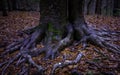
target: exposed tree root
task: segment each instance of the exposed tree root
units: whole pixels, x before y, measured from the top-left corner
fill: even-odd
[[[46,58],[50,57],[51,55],[52,60],[57,52],[62,50],[72,42],[73,36],[72,37],[73,33],[73,29],[71,24],[68,24],[67,29],[68,32],[66,37],[59,41],[57,45],[51,49],[51,47],[48,52],[47,50],[46,56],[47,54]]]
[[[86,26],[88,25],[79,25],[80,23],[79,22],[81,21],[76,21],[76,25],[73,27],[77,30],[75,31],[78,31],[79,35],[80,33],[82,37],[81,40],[77,43],[79,44],[80,43],[84,44],[83,45],[84,50],[87,46],[87,42],[89,42],[93,44],[98,46],[99,47],[104,48],[108,50],[117,54],[120,54],[120,46],[118,46],[113,44],[107,43],[109,42],[105,40],[104,37],[104,36],[108,36],[109,37],[114,34],[115,35],[119,35],[120,33],[118,32],[114,32],[102,31],[96,32],[95,30],[91,29],[88,27]]]
[[[49,59],[47,58],[53,59],[66,47],[71,44],[74,40],[77,40],[74,37],[74,32],[75,34],[77,30],[77,37],[79,37],[79,40],[76,45],[82,44],[83,46],[83,50],[88,46],[88,42],[99,47],[104,48],[116,54],[120,54],[120,47],[116,45],[108,43],[105,38],[110,39],[108,40],[112,39],[108,37],[114,37],[110,35],[116,35],[120,34],[119,32],[112,32],[96,30],[91,29],[85,25],[78,25],[82,23],[80,21],[76,21],[74,24],[70,23],[68,24],[66,28],[67,32],[65,37],[58,41],[56,42],[58,43],[52,43],[53,40],[50,40],[51,36],[47,37],[48,39],[48,40],[44,47],[39,49],[35,48],[37,43],[39,43],[43,40],[46,35],[45,34],[47,30],[40,28],[35,27],[32,29],[31,29],[24,31],[25,33],[30,34],[26,39],[18,41],[14,43],[13,43],[7,47],[6,46],[6,50],[1,54],[1,57],[4,57],[5,55],[10,53],[11,54],[15,52],[15,51],[19,51],[19,53],[15,56],[7,61],[0,63],[0,67],[3,68],[2,73],[1,75],[4,75],[7,68],[14,62],[15,62],[16,66],[27,63],[28,65],[32,65],[34,68],[35,66],[41,75],[45,74],[43,72],[45,71],[44,67],[41,66],[43,65],[39,65],[33,61],[32,57],[36,57],[40,55],[41,53],[45,53],[45,59]],[[82,53],[79,53],[76,58],[76,59],[71,61],[65,60],[64,62],[60,62],[55,64],[54,65],[52,69],[51,75],[53,75],[54,74],[56,69],[59,68],[61,68],[70,65],[77,64],[80,60],[83,55]],[[22,74],[28,75],[28,68],[25,66],[23,66],[20,72],[20,75],[24,75]],[[93,49],[97,52],[103,55],[105,55],[104,54],[95,49]]]
[[[23,65],[22,66],[22,67],[20,71],[19,75],[29,75],[29,70],[27,66]]]
[[[38,65],[33,61],[31,56],[26,54],[23,56],[27,59],[30,64],[37,68],[39,72],[43,72],[44,68],[43,70],[42,66]]]
[[[19,58],[20,54],[20,53],[15,56],[13,57],[15,58],[11,58],[8,62],[7,64],[3,69],[1,75],[5,75],[6,70],[9,66],[10,65],[16,60]]]
[[[91,34],[88,40],[92,43],[98,45],[96,46],[101,47],[106,49],[117,54],[120,54],[120,47],[116,45],[113,44],[113,45],[109,43],[103,39],[98,36],[94,34]]]
[[[54,64],[51,74],[52,75],[54,75],[54,73],[57,68],[61,68],[65,67],[69,65],[73,65],[78,63],[83,55],[82,53],[79,53],[76,58],[77,59],[71,61],[67,60],[63,61],[65,62],[61,62]]]

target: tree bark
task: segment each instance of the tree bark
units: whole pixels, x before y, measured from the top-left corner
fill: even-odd
[[[114,4],[114,0],[108,0],[107,7],[107,15],[109,16],[113,16],[113,12]]]
[[[12,6],[13,10],[17,10],[17,2],[18,1],[14,0],[11,2],[13,3]]]
[[[6,4],[6,0],[1,0],[1,4],[3,16],[7,16],[8,14],[7,13]]]
[[[11,11],[12,9],[12,1],[11,0],[7,0],[7,2],[8,10]]]
[[[96,14],[101,14],[101,5],[102,1],[101,0],[97,0],[96,5]]]
[[[50,22],[54,25],[59,25],[65,23],[67,20],[67,7],[66,3],[67,5],[67,0],[55,0],[57,1],[51,0],[52,1],[45,0],[41,0],[40,3],[40,9],[41,13],[40,11],[41,16],[40,19],[41,23],[45,22],[43,23],[49,23]]]
[[[84,12],[85,14],[89,14],[94,15],[95,14],[96,6],[96,1],[98,0],[85,0],[85,1],[84,5],[85,4],[84,8]]]
[[[101,10],[101,14],[104,15],[108,16],[112,16],[113,14],[114,1],[115,0],[102,0]]]

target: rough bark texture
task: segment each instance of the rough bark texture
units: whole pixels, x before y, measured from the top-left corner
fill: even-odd
[[[95,14],[96,6],[96,1],[98,0],[85,0],[85,4],[84,2],[85,6],[84,5],[85,9],[84,7],[84,13],[87,14],[91,14],[91,15]]]
[[[112,16],[113,14],[114,2],[114,0],[108,0],[110,1],[106,0],[102,0],[101,11],[102,16],[103,15]]]
[[[53,23],[51,24],[60,26],[62,23],[62,26],[65,22],[66,24],[67,18],[67,12],[66,14],[67,10],[67,6],[66,3],[67,5],[67,0],[62,1],[64,0],[55,0],[57,1],[51,0],[52,1],[44,0],[45,1],[41,0],[40,3],[41,3],[40,6],[40,12],[41,10],[40,15],[41,13],[40,24],[41,22],[44,23],[42,22],[47,23],[45,25],[48,23]]]

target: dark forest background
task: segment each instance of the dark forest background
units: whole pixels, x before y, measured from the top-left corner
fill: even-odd
[[[120,16],[120,7],[119,3],[120,5],[120,0],[85,0],[84,5],[84,13],[87,14],[93,15],[96,14],[104,15],[109,16]],[[3,13],[3,15],[7,15],[7,12],[12,11],[17,11],[15,10],[20,11],[37,11],[41,10],[39,8],[39,0],[0,0],[0,11],[4,12]]]

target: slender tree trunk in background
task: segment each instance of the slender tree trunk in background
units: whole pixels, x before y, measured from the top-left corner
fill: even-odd
[[[12,6],[13,10],[17,10],[17,1],[16,0],[12,0]]]
[[[114,3],[114,16],[120,16],[120,0],[115,0]]]
[[[101,7],[101,13],[102,15],[106,15],[107,13],[107,1],[109,0],[102,0],[102,1],[101,5],[102,3]]]
[[[7,12],[6,5],[6,1],[5,0],[1,0],[1,4],[3,16],[7,16],[8,15]]]
[[[112,16],[113,14],[114,2],[114,0],[102,0],[101,11],[102,16],[103,15]]]
[[[84,7],[85,11],[84,12],[88,14],[94,15],[95,14],[96,6],[96,1],[98,0],[85,0],[85,9]]]
[[[88,12],[88,2],[89,4],[90,0],[85,0],[84,5],[84,14],[87,14]]]
[[[20,6],[21,0],[16,0],[16,7],[18,11],[20,8]]]
[[[96,0],[92,0],[88,10],[89,10],[89,14],[90,14],[94,15],[95,13],[96,4]]]
[[[114,2],[114,0],[108,0],[107,5],[107,14],[105,15],[112,16],[113,16]]]
[[[7,2],[8,10],[11,11],[12,9],[12,1],[11,0],[7,0]]]
[[[26,10],[30,11],[31,10],[32,11],[33,10],[32,7],[32,0],[26,0]]]
[[[101,0],[97,0],[96,3],[96,14],[99,14],[100,16],[101,12],[101,4],[102,6],[101,2],[103,2]]]

